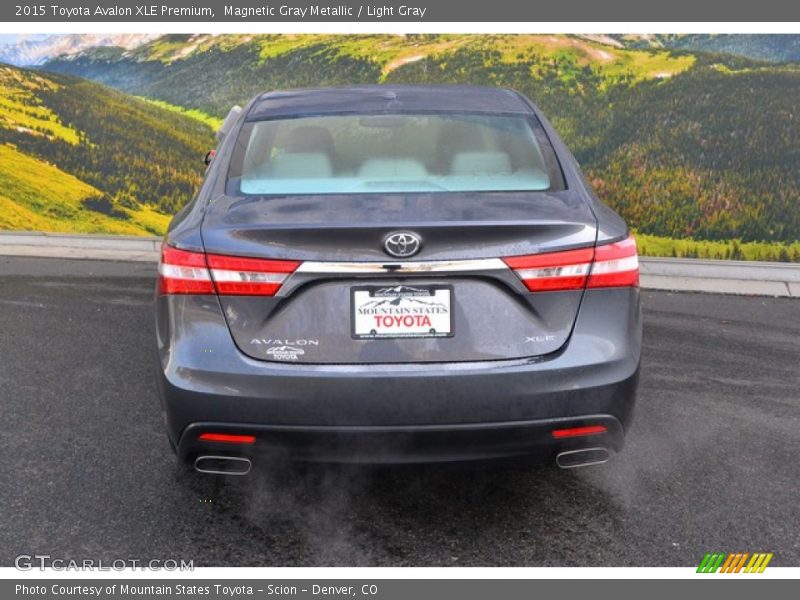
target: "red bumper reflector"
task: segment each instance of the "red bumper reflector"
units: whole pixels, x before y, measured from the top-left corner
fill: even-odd
[[[203,433],[197,438],[201,441],[210,442],[218,442],[235,444],[250,445],[255,443],[256,438],[252,435],[222,434],[220,433]]]
[[[607,428],[602,425],[590,425],[592,426],[587,426],[571,428],[558,429],[552,431],[552,436],[557,439],[595,435],[607,432]]]

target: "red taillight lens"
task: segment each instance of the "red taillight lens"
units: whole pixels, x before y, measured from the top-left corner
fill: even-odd
[[[597,246],[595,250],[595,256],[588,282],[588,288],[639,286],[639,267],[636,243],[632,235],[624,240],[616,243]]]
[[[583,289],[588,283],[588,287],[614,287],[638,285],[638,261],[635,242],[632,236],[620,242],[589,248],[525,256],[508,257],[503,260],[520,278],[530,291],[562,291]]]
[[[214,294],[214,287],[206,263],[204,254],[176,249],[165,244],[161,250],[161,259],[158,266],[159,280],[159,290],[161,294]]]
[[[199,253],[181,250],[164,245],[159,266],[159,289],[162,294],[212,294],[216,292],[222,295],[255,295],[272,296],[277,292],[288,275],[295,271],[301,263],[297,261],[272,260]]]
[[[584,287],[594,253],[593,247],[582,249],[536,255],[512,257],[504,258],[505,263],[516,272],[530,291],[576,290]]]
[[[197,437],[201,441],[212,442],[227,443],[245,445],[251,445],[255,443],[256,438],[252,435],[226,434],[218,433],[204,433]]]
[[[552,436],[557,439],[595,435],[601,434],[607,432],[607,428],[602,425],[592,425],[590,426],[586,426],[553,430],[552,432]]]
[[[271,296],[277,293],[285,279],[298,268],[301,262],[235,257],[209,254],[207,258],[213,280],[220,295],[262,295]]]

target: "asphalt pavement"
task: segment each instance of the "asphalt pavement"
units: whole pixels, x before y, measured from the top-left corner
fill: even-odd
[[[208,479],[176,466],[165,435],[151,375],[153,264],[0,257],[0,457],[0,566],[12,566],[16,555],[42,553],[65,559],[185,559],[204,566],[694,566],[706,552],[773,552],[775,566],[800,566],[800,300],[644,291],[645,342],[637,414],[624,451],[605,465],[565,472],[547,465],[520,467],[424,467],[384,469],[274,466],[245,479]]]

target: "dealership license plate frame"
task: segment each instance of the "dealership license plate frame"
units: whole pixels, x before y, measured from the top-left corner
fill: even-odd
[[[453,286],[448,284],[427,284],[421,285],[401,284],[400,286],[416,290],[422,290],[430,292],[429,296],[407,294],[412,297],[437,299],[437,292],[446,292],[448,316],[448,330],[432,332],[418,331],[410,333],[366,333],[357,331],[356,324],[357,292],[367,292],[370,298],[375,298],[374,293],[381,290],[398,286],[376,285],[362,285],[350,287],[350,330],[352,338],[358,340],[390,340],[413,339],[437,339],[455,337],[455,323],[453,307],[454,303],[454,295]]]

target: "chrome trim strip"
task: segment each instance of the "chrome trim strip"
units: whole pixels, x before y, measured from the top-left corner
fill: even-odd
[[[385,262],[303,262],[294,273],[327,274],[394,273],[438,273],[501,270],[507,270],[508,266],[500,258],[491,258],[489,259],[477,259],[407,262],[394,262],[390,260]]]

